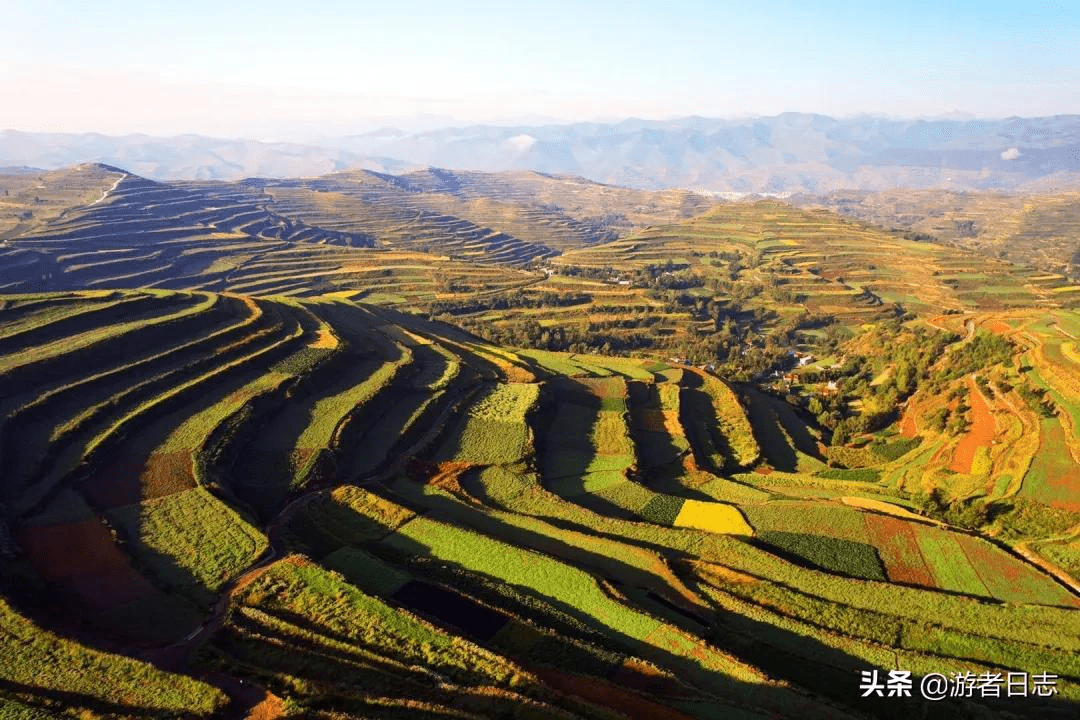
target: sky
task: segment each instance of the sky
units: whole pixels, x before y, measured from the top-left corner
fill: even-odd
[[[901,117],[974,116],[984,118],[1080,113],[1080,3],[1027,1],[843,2],[764,2],[590,0],[409,2],[236,0],[0,0],[0,130],[169,135],[188,133],[267,140],[302,140],[353,133],[388,125],[412,128],[482,122],[512,124],[688,116],[737,117],[813,111],[838,117],[867,114]]]

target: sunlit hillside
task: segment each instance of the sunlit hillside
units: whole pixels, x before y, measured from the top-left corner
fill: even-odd
[[[671,718],[1074,718],[1080,699],[1080,327],[1075,284],[1062,275],[776,200],[714,204],[688,192],[647,193],[528,173],[504,176],[433,171],[395,176],[353,172],[297,181],[158,184],[110,167],[85,166],[54,175],[7,175],[0,257],[0,716],[16,718]],[[860,673],[870,668],[928,673],[1050,673],[1056,694],[945,700],[859,698]]]

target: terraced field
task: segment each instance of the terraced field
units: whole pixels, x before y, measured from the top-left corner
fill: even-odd
[[[1025,706],[1035,713],[1068,713],[1079,692],[1077,597],[1043,570],[989,540],[933,523],[880,500],[889,487],[810,475],[821,464],[800,439],[799,417],[771,409],[775,438],[756,426],[757,403],[714,376],[677,364],[495,348],[443,325],[340,299],[309,301],[156,290],[7,295],[0,318],[0,380],[5,387],[1,438],[5,638],[29,637],[16,654],[6,639],[1,694],[12,707],[142,718],[145,712],[201,717],[251,708],[261,697],[283,698],[312,716],[401,717],[636,717],[640,707],[664,717],[860,717],[881,712],[852,694],[861,667],[898,662],[917,672],[1042,667],[1061,676],[1058,698]],[[116,692],[107,694],[67,673],[68,660],[32,675],[30,653],[68,653]],[[786,451],[797,458],[786,472],[776,459]]]
[[[392,229],[402,217],[417,214],[393,198],[367,206],[351,198],[367,220],[362,229],[336,216],[324,226],[287,213],[293,206],[277,202],[260,182],[159,184],[107,166],[83,166],[34,178],[41,187],[23,188],[24,176],[0,181],[17,192],[8,195],[12,218],[0,230],[0,290],[11,292],[104,287],[228,290],[256,296],[281,295],[313,296],[336,292],[349,297],[365,296],[382,304],[430,302],[439,294],[449,297],[504,290],[535,281],[535,275],[499,267],[496,247],[508,246],[504,265],[519,265],[553,251],[524,244],[503,234],[496,237],[456,217],[433,214],[408,231],[411,242],[394,242]],[[304,210],[326,202],[326,193],[302,189]],[[52,186],[68,189],[53,200],[41,198]]]
[[[980,389],[972,375],[956,385],[966,395],[973,422],[961,436],[944,433],[919,449],[932,455],[920,473],[949,472],[957,493],[985,494],[990,498],[1028,498],[1046,506],[1076,512],[1080,489],[1073,481],[1080,453],[1077,424],[1080,419],[1080,362],[1070,354],[1073,341],[1069,328],[1075,328],[1077,312],[1061,309],[1049,311],[1020,310],[941,317],[942,324],[959,332],[967,325],[1009,339],[1017,351],[1012,365],[989,370],[983,375],[991,381]],[[927,425],[926,418],[943,407],[943,396],[919,393],[910,400],[908,418],[917,428]],[[904,477],[916,477],[916,473],[908,472]]]
[[[769,201],[714,207],[692,192],[644,193],[531,173],[498,176],[433,170],[396,177],[358,171],[309,180],[157,184],[100,165],[10,182],[0,234],[0,621],[0,717],[679,718],[1075,717],[1080,701],[1080,499],[1074,477],[1080,464],[1080,323],[1066,278]],[[933,673],[1047,672],[1058,677],[1055,696],[952,698],[936,705],[916,699],[860,698],[860,673],[868,668]]]
[[[1078,277],[1077,251],[1077,231],[1080,227],[1080,206],[1076,193],[1044,193],[1029,195],[977,192],[957,193],[953,192],[904,190],[865,193],[837,192],[823,198],[805,198],[805,204],[824,207],[886,227],[927,235],[990,255],[1008,257],[1011,261],[1031,263],[1044,270]]]

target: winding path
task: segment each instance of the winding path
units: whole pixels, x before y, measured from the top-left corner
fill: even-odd
[[[102,196],[98,199],[90,203],[86,207],[91,207],[104,201],[110,194],[116,190],[121,181],[130,176],[126,173],[125,173],[118,178],[117,178],[113,185],[102,192]]]

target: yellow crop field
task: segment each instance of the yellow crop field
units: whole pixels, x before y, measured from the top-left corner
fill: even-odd
[[[741,513],[733,506],[720,503],[692,500],[687,500],[681,509],[674,523],[674,527],[681,527],[699,529],[720,534],[730,534],[752,536],[754,532]]]
[[[340,342],[329,326],[324,325],[320,327],[315,338],[307,346],[316,349],[322,349],[331,350],[337,348]]]
[[[901,518],[922,521],[929,521],[926,517],[914,513],[896,504],[868,498],[852,496],[845,496],[840,498],[841,502],[848,506],[875,511]]]
[[[1064,342],[1061,346],[1064,356],[1075,364],[1080,365],[1080,350],[1077,349],[1076,343],[1070,342]]]

